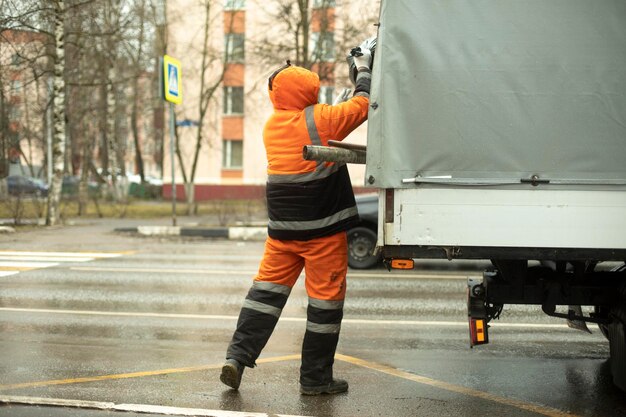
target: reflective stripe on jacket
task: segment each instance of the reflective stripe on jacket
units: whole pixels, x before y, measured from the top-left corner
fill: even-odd
[[[268,233],[270,237],[283,240],[307,240],[333,234],[347,229],[359,220],[348,170],[345,164],[325,163],[304,160],[301,155],[304,144],[327,145],[330,139],[341,140],[367,119],[368,100],[367,96],[356,96],[345,102],[334,106],[317,103],[320,82],[317,74],[300,67],[289,67],[276,74],[270,96],[275,110],[265,126],[263,134],[268,163],[267,199],[269,220]]]

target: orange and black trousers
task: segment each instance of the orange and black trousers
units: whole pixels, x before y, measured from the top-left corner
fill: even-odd
[[[269,237],[266,241],[264,254],[258,273],[247,295],[239,315],[236,329],[227,351],[227,359],[234,359],[247,367],[254,367],[257,359],[272,333],[276,325],[291,291],[303,269],[305,270],[305,286],[308,296],[306,329],[302,347],[302,357],[300,377],[300,383],[304,385],[319,385],[331,382],[333,378],[332,369],[343,316],[343,306],[346,290],[347,256],[347,245],[346,232],[340,232],[332,235],[305,241],[279,240]]]

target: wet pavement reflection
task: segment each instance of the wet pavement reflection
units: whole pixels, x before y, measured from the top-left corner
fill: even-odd
[[[350,271],[342,334],[334,374],[349,381],[350,391],[336,396],[304,397],[298,392],[299,355],[305,327],[307,298],[302,279],[294,289],[272,338],[265,349],[258,367],[246,370],[240,391],[232,391],[219,382],[219,370],[241,306],[262,254],[262,243],[223,241],[155,241],[143,238],[112,236],[116,251],[135,251],[116,258],[31,270],[0,279],[0,396],[22,396],[183,407],[244,412],[312,416],[463,416],[486,415],[529,416],[545,415],[626,416],[626,395],[612,386],[608,361],[608,343],[596,328],[591,335],[565,328],[560,321],[543,315],[536,306],[507,307],[502,317],[490,330],[491,344],[473,349],[468,348],[464,276],[480,274],[483,264],[460,264],[455,269],[449,261],[429,262],[406,274],[382,270]],[[109,416],[110,411],[14,405],[0,405],[1,416]],[[62,240],[47,250],[94,250]],[[511,323],[526,325],[521,327],[506,326]],[[27,241],[16,246],[28,247]]]

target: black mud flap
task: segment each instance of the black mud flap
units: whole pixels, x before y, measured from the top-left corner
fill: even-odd
[[[610,350],[610,365],[614,383],[621,391],[626,391],[626,282],[622,280],[622,285],[619,291],[621,298],[620,304],[611,308],[609,315],[612,319],[608,326],[608,335]],[[626,272],[626,263],[612,271],[617,272]]]
[[[626,392],[626,325],[617,319],[608,325],[608,331],[610,350],[610,365],[614,383],[617,387]]]

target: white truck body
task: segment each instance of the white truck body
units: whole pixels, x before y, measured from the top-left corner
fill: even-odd
[[[394,198],[394,222],[380,223],[379,245],[409,245],[455,247],[521,247],[544,248],[596,248],[607,249],[626,248],[626,192],[602,191],[485,190],[446,188],[428,188],[424,189],[397,189]],[[384,197],[379,200],[384,204]]]
[[[618,0],[465,1],[383,0],[375,59],[368,130],[366,183],[381,190],[378,244],[392,254],[395,246],[603,249],[602,256],[624,260],[626,247],[626,3]],[[385,190],[394,190],[393,199],[385,198]],[[460,250],[458,258],[471,252]]]
[[[388,264],[402,268],[412,267],[411,258],[489,259],[493,265],[481,278],[468,278],[468,320],[471,346],[489,343],[487,322],[499,318],[505,304],[537,304],[549,316],[567,319],[573,327],[586,330],[586,323],[597,323],[610,344],[610,366],[615,384],[626,391],[626,0],[382,0],[379,31],[372,76],[365,183],[379,189],[378,246]],[[593,312],[584,313],[581,306],[593,306]]]

